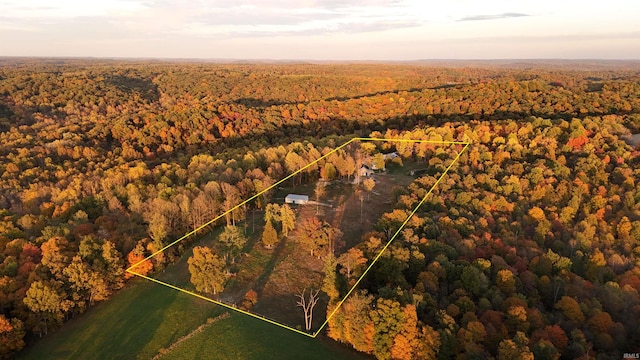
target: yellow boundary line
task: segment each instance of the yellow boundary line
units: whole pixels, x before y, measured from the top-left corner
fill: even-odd
[[[382,249],[367,268],[345,296],[343,298],[336,306],[335,308],[320,327],[313,335],[314,339],[321,330],[322,330],[348,297],[356,288],[364,277],[370,270],[373,266],[399,234],[417,211],[420,206],[425,202],[428,196],[432,193],[435,188],[442,180],[451,168],[458,160],[459,158],[469,145],[469,143],[465,143],[465,146],[462,150],[454,159],[440,176],[434,184],[408,216],[391,238]]]
[[[126,269],[127,272],[164,286],[168,287],[224,307],[289,330],[308,337],[315,338],[321,332],[348,297],[355,289],[377,261],[400,233],[434,189],[444,178],[448,172],[466,150],[470,144],[469,142],[402,139],[370,138],[358,137],[354,137],[331,151],[268,187],[197,228],[187,233],[181,237]],[[133,271],[134,268],[147,261],[183,240],[201,230],[244,205],[322,160],[350,144],[355,141],[373,141],[396,142],[427,143],[438,145],[464,145],[464,148],[456,156],[413,210],[359,278],[318,329],[311,334],[299,330],[267,318],[238,308],[230,305],[198,294]]]

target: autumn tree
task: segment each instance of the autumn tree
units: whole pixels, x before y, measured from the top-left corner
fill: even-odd
[[[359,268],[363,265],[367,263],[367,259],[365,258],[363,253],[361,249],[356,248],[352,248],[338,257],[337,261],[342,267],[341,272],[348,278],[346,279],[351,279],[353,272],[357,272]]]
[[[100,269],[105,279],[109,284],[109,285],[112,290],[119,289],[123,286],[123,278],[124,272],[122,255],[116,248],[115,244],[110,241],[105,241],[101,246],[101,256],[94,265],[94,267]]]
[[[281,212],[280,209],[280,205],[273,203],[268,203],[265,209],[264,217],[265,223],[270,222],[278,224],[281,221],[280,216]]]
[[[385,169],[385,161],[384,156],[382,153],[378,153],[373,156],[373,167],[374,169],[383,170]]]
[[[193,254],[187,261],[191,277],[190,280],[196,290],[207,294],[211,293],[215,295],[223,290],[226,280],[224,269],[224,262],[207,247],[196,246],[193,250]]]
[[[335,168],[334,164],[328,162],[323,165],[320,171],[320,177],[325,181],[327,181],[335,179],[337,172],[336,168]]]
[[[513,274],[509,269],[503,269],[497,272],[496,279],[496,284],[500,290],[507,294],[511,294],[515,291],[515,287],[516,283],[515,278]]]
[[[41,245],[42,255],[42,262],[56,278],[61,278],[65,275],[62,274],[63,269],[68,265],[71,260],[72,251],[71,251],[69,242],[65,238],[59,237],[55,237],[48,240]]]
[[[294,173],[306,165],[307,163],[303,158],[294,151],[290,151],[285,158],[285,166],[288,171],[292,174]],[[297,176],[293,177],[293,185],[296,185],[295,177],[301,178],[300,172]]]
[[[135,247],[131,250],[127,256],[127,260],[129,267],[133,267],[131,271],[144,276],[148,274],[153,268],[153,264],[149,259],[145,260],[146,256],[144,247],[141,242],[138,242]],[[125,278],[129,278],[133,276],[130,272],[126,272]]]
[[[534,360],[534,355],[530,350],[528,346],[528,339],[524,333],[518,332],[513,339],[506,339],[501,342],[499,346],[498,355],[498,359],[513,360],[521,359],[530,360]]]
[[[388,357],[394,344],[394,340],[403,328],[403,324],[405,320],[405,315],[399,303],[394,300],[381,298],[377,300],[375,308],[371,310],[370,316],[373,322],[375,331],[373,339],[373,354],[378,358],[383,359]]]
[[[315,217],[309,217],[302,222],[300,226],[299,238],[302,245],[308,252],[309,250],[311,256],[321,256],[317,253],[323,250],[330,252],[328,253],[333,253],[333,246],[337,240],[341,237],[342,233],[339,229],[335,228],[326,222],[322,221]]]
[[[288,204],[285,204],[280,207],[280,215],[279,217],[282,229],[282,232],[285,237],[287,237],[290,230],[292,230],[295,228],[296,216],[293,210],[289,206]]]
[[[15,318],[7,319],[4,315],[0,314],[0,357],[5,358],[12,358],[15,353],[23,348],[25,344],[23,339],[25,335],[23,323],[20,319]]]
[[[323,282],[321,290],[329,297],[329,301],[330,305],[338,300],[339,294],[336,284],[337,279],[336,274],[336,269],[337,261],[334,255],[330,254],[324,259],[323,274],[324,272]]]
[[[65,300],[66,296],[62,289],[62,283],[55,281],[35,281],[30,286],[25,295],[23,302],[32,312],[39,314],[39,319],[43,325],[44,334],[48,333],[49,324],[57,324],[62,321],[64,312],[68,309],[68,301]],[[38,327],[39,336],[42,336],[41,328]]]
[[[567,320],[571,322],[575,326],[580,326],[584,322],[585,318],[584,314],[581,309],[580,306],[576,300],[568,296],[564,296],[555,304],[555,308],[561,311]]]
[[[407,218],[409,214],[406,210],[395,209],[389,213],[385,213],[377,223],[377,227],[382,231],[383,231],[389,241],[391,238],[400,227]]]
[[[225,182],[219,183],[224,196],[223,205],[225,212],[226,210],[225,217],[227,222],[227,226],[234,226],[237,219],[237,214],[239,210],[235,208],[240,202],[240,195],[238,189],[234,186]]]
[[[371,199],[370,198],[370,194],[373,190],[375,186],[375,181],[369,177],[362,182],[362,184],[364,188],[367,193],[367,200]]]
[[[373,301],[373,296],[356,291],[348,297],[329,322],[329,336],[336,340],[351,344],[356,350],[370,354],[373,350],[374,325],[370,317],[371,305]]]
[[[272,224],[271,221],[267,221],[264,228],[261,239],[265,247],[269,249],[273,248],[278,242],[278,237],[277,233]]]
[[[93,269],[78,255],[73,258],[71,263],[64,271],[74,293],[74,297],[78,300],[85,299],[91,304],[97,301],[105,300],[110,296],[111,291],[104,275]],[[84,304],[78,304],[81,309],[84,308]]]
[[[321,198],[326,195],[326,189],[324,184],[319,181],[315,184],[314,190],[314,194],[316,198],[316,214],[317,216],[319,212],[319,208],[320,200]]]
[[[224,250],[224,259],[227,264],[231,263],[231,264],[235,263],[235,259],[242,250],[247,241],[241,229],[235,226],[226,226],[223,231],[218,238],[218,239]]]
[[[153,212],[149,220],[148,231],[149,235],[154,242],[156,242],[158,247],[161,248],[164,246],[163,240],[165,239],[169,232],[168,225],[166,219],[161,213]]]
[[[420,359],[428,360],[432,360],[436,359],[440,349],[441,344],[440,337],[439,333],[434,329],[428,325],[424,325],[421,329],[416,340],[417,345],[414,350],[415,354],[415,358]]]

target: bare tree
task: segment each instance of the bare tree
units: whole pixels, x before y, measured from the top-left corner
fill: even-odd
[[[310,331],[312,324],[313,310],[318,300],[318,295],[320,290],[313,291],[313,289],[310,290],[308,298],[309,299],[305,298],[306,287],[301,294],[296,295],[299,299],[296,305],[302,307],[304,313],[305,321],[305,327],[306,331]]]

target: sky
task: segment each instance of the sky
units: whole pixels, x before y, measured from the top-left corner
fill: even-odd
[[[209,0],[0,0],[0,56],[112,57],[303,60],[368,60],[407,61],[423,59],[640,59],[640,1],[636,0],[511,0],[507,1],[451,0]]]

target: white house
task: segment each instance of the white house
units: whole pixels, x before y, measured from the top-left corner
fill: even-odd
[[[367,166],[366,165],[362,165],[362,166],[359,170],[359,175],[362,177],[369,177],[373,175],[374,173],[374,171]]]
[[[309,199],[307,195],[289,194],[285,197],[285,203],[290,204],[294,204],[303,205],[308,203]]]

